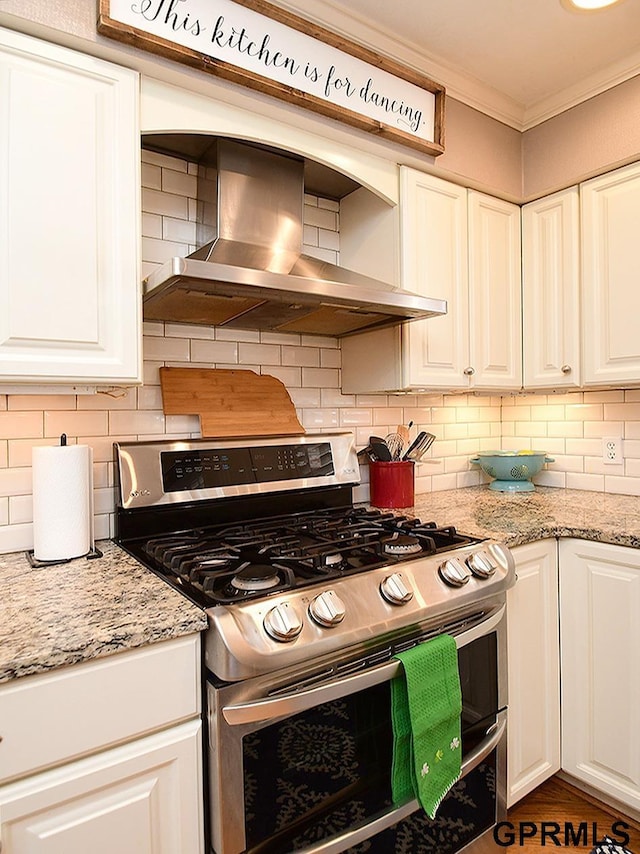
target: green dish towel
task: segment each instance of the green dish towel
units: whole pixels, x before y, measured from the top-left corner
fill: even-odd
[[[395,656],[402,664],[402,672],[391,681],[391,707],[394,739],[392,773],[392,794],[394,803],[399,804],[416,797],[430,819],[434,819],[442,799],[461,776],[461,732],[460,719],[462,704],[456,645],[454,638],[448,635],[441,635]]]

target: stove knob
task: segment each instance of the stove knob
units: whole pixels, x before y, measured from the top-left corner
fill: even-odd
[[[289,604],[285,602],[277,605],[266,614],[263,624],[266,631],[273,639],[282,642],[292,641],[299,635],[302,630],[302,623],[295,609]]]
[[[309,613],[315,622],[324,627],[333,627],[337,625],[344,619],[346,612],[345,605],[337,594],[331,589],[320,594],[313,599],[309,606]]]
[[[383,580],[380,585],[380,592],[385,600],[394,605],[403,605],[410,601],[413,597],[413,592],[406,584],[402,573],[394,573]]]
[[[474,576],[483,579],[489,578],[497,570],[497,565],[491,557],[489,553],[480,551],[472,554],[467,558],[466,562]]]
[[[471,575],[467,566],[458,558],[450,558],[440,566],[438,571],[443,581],[450,586],[455,587],[460,587],[467,583]]]

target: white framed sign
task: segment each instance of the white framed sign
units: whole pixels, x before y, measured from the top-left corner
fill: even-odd
[[[444,87],[418,73],[262,0],[99,0],[98,31],[105,35],[201,69],[386,138],[437,156],[444,151]]]

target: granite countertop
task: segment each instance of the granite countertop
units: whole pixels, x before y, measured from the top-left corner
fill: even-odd
[[[208,625],[204,612],[109,540],[97,543],[104,557],[90,560],[79,558],[64,564],[32,569],[23,553],[0,555],[0,683],[20,677],[43,672],[202,630]]]
[[[550,537],[571,537],[640,548],[640,497],[537,486],[534,492],[522,493],[507,493],[491,490],[483,486],[417,495],[414,507],[406,510],[426,521],[435,521],[440,524],[451,524],[464,533],[497,539],[511,547]]]
[[[81,558],[65,564],[35,569],[30,567],[23,552],[0,556],[0,683],[206,629],[208,623],[204,612],[109,540],[98,544],[104,556],[93,561]],[[454,525],[463,533],[496,539],[512,546],[560,535],[640,548],[640,497],[541,487],[530,493],[504,493],[493,491],[484,486],[418,495],[414,506],[404,511],[428,521]]]

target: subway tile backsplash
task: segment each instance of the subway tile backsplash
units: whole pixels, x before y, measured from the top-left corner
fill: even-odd
[[[0,553],[32,548],[31,455],[33,445],[54,443],[63,431],[71,441],[91,445],[94,452],[94,500],[97,538],[113,535],[114,475],[112,442],[118,440],[198,437],[200,428],[196,416],[164,416],[162,409],[158,370],[163,365],[247,369],[277,377],[285,384],[306,431],[348,430],[354,433],[358,446],[365,446],[371,433],[385,435],[401,423],[414,422],[413,432],[424,428],[438,436],[426,460],[416,468],[416,491],[420,493],[479,484],[484,478],[469,461],[478,451],[498,447],[543,449],[557,460],[538,476],[537,482],[552,486],[625,493],[640,495],[640,391],[579,392],[559,395],[477,396],[460,394],[385,395],[343,395],[340,390],[340,341],[330,337],[225,329],[156,322],[144,323],[144,386],[87,396],[59,395],[0,395]],[[195,248],[194,166],[177,159],[145,152],[143,167],[143,269],[145,274],[173,254],[186,254]],[[339,204],[332,200],[305,195],[305,251],[339,264]],[[601,449],[603,436],[622,437],[624,462],[615,466],[603,465]],[[368,499],[368,468],[362,466],[362,485],[356,489],[356,500]]]

